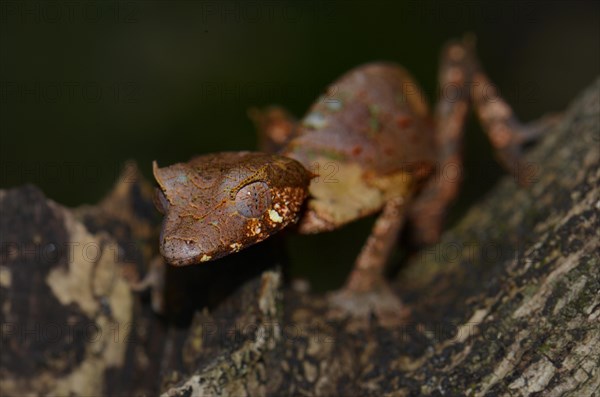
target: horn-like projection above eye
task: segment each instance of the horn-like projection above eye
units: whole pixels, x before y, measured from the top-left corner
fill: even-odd
[[[157,210],[162,214],[166,214],[168,211],[170,205],[164,194],[159,188],[155,188],[155,193],[153,197],[153,202]]]

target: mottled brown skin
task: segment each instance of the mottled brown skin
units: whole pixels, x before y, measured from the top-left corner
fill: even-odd
[[[420,88],[401,66],[389,63],[372,63],[351,70],[331,85],[323,96],[319,98],[299,124],[282,108],[271,107],[262,112],[254,109],[250,113],[262,137],[261,149],[277,151],[279,155],[222,153],[199,157],[188,163],[155,170],[155,175],[170,205],[166,212],[161,241],[161,251],[169,263],[179,265],[217,258],[260,241],[297,220],[300,233],[315,233],[332,230],[367,215],[380,212],[372,231],[356,261],[345,288],[331,296],[332,306],[342,313],[362,317],[374,313],[384,323],[396,320],[402,310],[399,300],[389,289],[382,273],[406,218],[413,221],[416,241],[430,243],[437,240],[446,208],[458,192],[459,180],[432,176],[434,169],[453,165],[460,173],[463,124],[470,104],[474,106],[502,164],[517,175],[521,164],[521,144],[539,135],[548,121],[533,127],[523,127],[515,118],[511,108],[500,97],[487,95],[490,83],[481,69],[475,56],[473,38],[467,37],[462,41],[451,42],[443,49],[439,77],[442,88],[451,85],[458,94],[449,99],[442,95],[432,117]],[[250,174],[268,164],[278,164],[258,180],[268,186],[272,196],[275,191],[287,190],[282,222],[269,222],[267,206],[253,218],[234,216],[237,201],[228,193]],[[256,218],[262,224],[260,233],[250,233]],[[307,201],[304,213],[297,213],[306,197]],[[204,186],[206,178],[214,181],[211,189]],[[232,178],[231,172],[247,175]],[[198,182],[180,184],[181,179]]]
[[[157,194],[156,207],[165,214],[160,240],[160,252],[171,265],[185,265],[217,259],[263,240],[274,233],[297,221],[302,204],[307,195],[307,189],[311,175],[301,164],[289,158],[253,152],[227,152],[196,157],[187,163],[181,163],[159,169],[154,162],[153,171],[160,188]]]

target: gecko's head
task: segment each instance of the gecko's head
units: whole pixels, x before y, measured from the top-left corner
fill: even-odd
[[[186,163],[180,163],[162,168],[153,163],[153,172],[158,185],[155,202],[158,210],[165,215],[160,236],[160,251],[167,262],[173,265],[186,265],[213,260],[238,251],[264,239],[298,220],[302,204],[307,195],[311,174],[298,162],[286,157],[254,152],[224,152],[197,157]]]

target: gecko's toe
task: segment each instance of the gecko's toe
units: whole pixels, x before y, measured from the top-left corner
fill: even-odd
[[[362,292],[353,291],[348,289],[342,289],[329,294],[328,297],[329,308],[328,317],[337,320],[349,320],[351,328],[362,329],[370,327],[374,319],[378,325],[389,328],[398,326],[405,322],[410,315],[410,311],[401,301],[387,284],[370,291]]]

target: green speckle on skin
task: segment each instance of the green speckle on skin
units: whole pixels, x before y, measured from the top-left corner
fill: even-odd
[[[329,160],[342,161],[346,159],[346,155],[345,157],[344,154],[334,150],[320,149],[319,150],[313,149],[305,149],[303,152],[309,160],[313,160],[317,158],[325,158]]]
[[[317,112],[313,112],[308,115],[307,115],[303,121],[303,125],[309,128],[318,129],[324,128],[327,124],[327,120],[326,119],[321,113]]]
[[[380,108],[376,105],[369,105],[369,109],[370,117],[369,121],[370,131],[371,133],[375,133],[379,131],[380,127],[380,124],[378,118],[380,110]]]
[[[328,159],[333,160],[340,161],[345,160],[345,156],[341,153],[336,151],[330,150],[331,151],[323,150],[318,152],[320,153],[318,154]]]
[[[184,184],[188,182],[188,178],[187,175],[183,174],[181,174],[177,176],[177,181],[178,183],[182,183]]]
[[[331,112],[335,112],[341,110],[343,106],[341,100],[335,99],[325,99],[325,102],[327,109],[333,111]]]
[[[396,96],[395,98],[397,106],[398,105],[404,106],[407,102],[406,96],[402,93],[401,93],[397,95]]]
[[[369,124],[371,132],[377,132],[379,129],[379,124],[377,120],[372,118],[371,118],[369,122]]]

